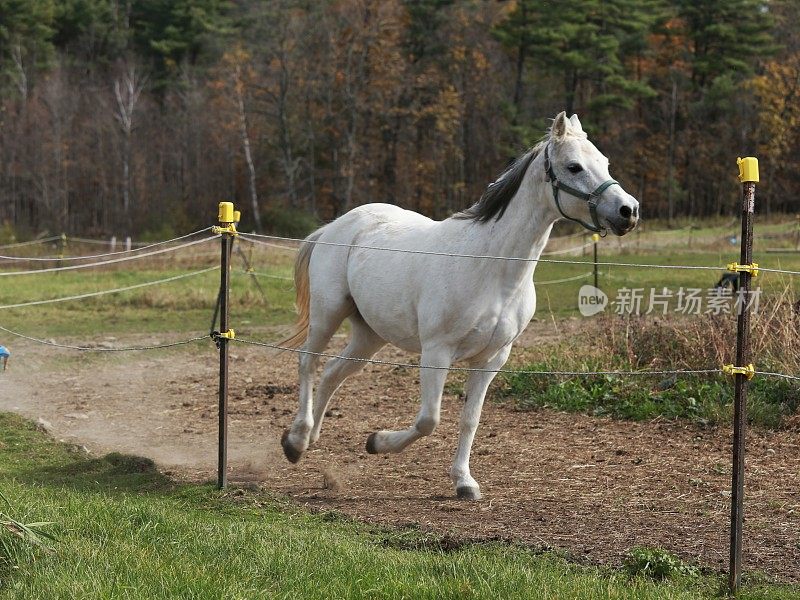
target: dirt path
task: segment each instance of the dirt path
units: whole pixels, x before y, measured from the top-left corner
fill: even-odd
[[[254,347],[233,346],[229,452],[232,481],[253,481],[313,509],[338,511],[374,523],[419,527],[458,539],[505,539],[564,550],[580,560],[617,564],[630,546],[662,546],[714,569],[726,568],[729,497],[729,430],[701,429],[663,422],[633,423],[544,411],[519,413],[506,404],[487,403],[473,450],[473,474],[481,484],[485,499],[477,504],[456,501],[446,473],[455,450],[460,399],[449,393],[444,400],[441,428],[400,455],[370,456],[363,450],[367,435],[376,429],[407,427],[417,409],[416,371],[371,365],[347,382],[334,400],[319,443],[297,466],[286,462],[279,447],[280,432],[290,424],[296,405],[296,368],[293,356],[274,356]],[[181,477],[212,478],[216,462],[216,354],[210,350],[103,357],[81,362],[71,358],[55,364],[52,358],[66,356],[20,344],[15,346],[10,371],[0,375],[0,408],[50,422],[54,437],[86,446],[92,453],[119,451],[153,457],[165,471]],[[759,431],[748,438],[745,566],[785,581],[800,582],[800,433]],[[380,358],[405,361],[414,357],[384,349]]]

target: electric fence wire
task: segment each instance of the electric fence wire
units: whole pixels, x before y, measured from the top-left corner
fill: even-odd
[[[205,238],[184,243],[179,245],[152,251],[140,254],[131,255],[99,262],[82,264],[23,271],[8,271],[0,272],[0,277],[46,273],[80,269],[104,266],[148,257],[176,251],[210,241],[219,238],[219,235],[213,235]]]
[[[240,270],[235,272],[239,274],[252,275],[285,281],[289,281],[293,282],[295,280],[291,277],[288,277],[270,274],[252,270]]]
[[[3,245],[0,245],[0,249],[22,247],[41,244],[61,239],[61,236],[52,236],[44,238],[39,238],[39,239],[22,242],[11,243]]]
[[[300,240],[293,238],[256,234],[240,234],[240,238],[253,243],[267,245],[267,243],[255,238],[264,238],[285,241],[301,242],[311,244],[338,247],[413,254],[475,259],[501,260],[519,262],[553,263],[558,264],[579,264],[583,265],[592,264],[604,266],[610,266],[644,268],[725,271],[727,267],[719,266],[673,265],[601,261],[597,262],[582,260],[551,259],[497,256],[441,252],[435,251],[419,250],[330,242],[326,242],[319,240]],[[800,271],[766,268],[759,267],[758,271],[795,275],[800,275]]]
[[[564,278],[560,279],[538,281],[534,279],[534,285],[544,285],[557,284],[575,281],[586,278],[592,275],[594,273],[591,271],[585,273],[571,277]]]
[[[356,362],[406,368],[457,371],[470,372],[566,376],[617,375],[662,375],[685,374],[705,374],[720,373],[722,369],[666,370],[627,371],[623,370],[593,371],[557,371],[535,370],[488,369],[465,367],[426,365],[388,361],[371,358],[370,359],[344,356],[330,353],[318,352],[287,347],[272,343],[263,342],[236,337],[228,341],[243,344],[264,347],[276,350],[328,358],[346,360]]]
[[[60,257],[30,257],[10,256],[0,255],[0,260],[32,262],[56,262],[85,260],[123,254],[130,254],[136,252],[141,252],[156,247],[175,242],[180,241],[193,236],[210,231],[212,227],[208,227],[191,233],[168,240],[160,241],[129,250],[115,251],[101,254]]]
[[[699,270],[707,270],[714,271],[727,270],[722,266],[667,265],[639,263],[627,263],[603,261],[596,262],[583,260],[550,259],[517,257],[453,253],[434,251],[393,248],[386,247],[328,242],[317,240],[303,240],[258,234],[239,234],[240,239],[253,243],[266,245],[266,243],[254,238],[264,238],[285,241],[301,242],[318,245],[379,251],[460,258],[496,260],[518,262],[591,265],[649,268]]]
[[[137,289],[175,281],[203,274],[220,269],[219,264],[211,267],[204,269],[161,279],[108,290],[104,290],[69,296],[4,305],[0,305],[0,309],[7,309],[49,304],[95,297]]]
[[[542,252],[542,255],[550,256],[554,255],[567,254],[571,252],[575,252],[592,246],[594,242],[590,242],[577,246],[560,250]]]
[[[156,350],[181,346],[204,340],[208,342],[209,338],[207,334],[191,338],[169,343],[137,346],[117,347],[85,346],[62,344],[54,341],[37,338],[0,326],[0,330],[16,337],[44,345],[60,348],[88,352],[116,352],[139,351]]]

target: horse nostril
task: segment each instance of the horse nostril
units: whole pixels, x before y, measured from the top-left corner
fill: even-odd
[[[621,216],[626,219],[630,219],[633,213],[631,208],[628,206],[622,206],[619,211]]]

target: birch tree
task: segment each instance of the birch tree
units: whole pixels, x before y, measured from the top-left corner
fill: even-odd
[[[132,193],[131,166],[133,155],[133,133],[136,125],[135,117],[141,94],[147,84],[147,77],[138,73],[136,67],[132,65],[126,65],[119,76],[113,81],[113,88],[115,101],[114,116],[118,124],[122,139],[121,161],[122,165],[121,180],[122,204],[124,220],[129,234],[132,227]]]

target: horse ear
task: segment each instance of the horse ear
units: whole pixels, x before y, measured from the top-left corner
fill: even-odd
[[[571,125],[573,129],[579,132],[583,132],[582,126],[578,118],[577,114],[573,114],[569,119]]]
[[[562,111],[555,118],[551,128],[551,137],[558,138],[562,138],[566,133],[568,125],[568,120],[564,111]]]

